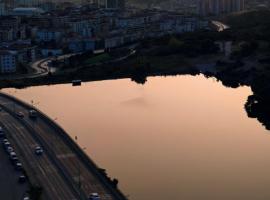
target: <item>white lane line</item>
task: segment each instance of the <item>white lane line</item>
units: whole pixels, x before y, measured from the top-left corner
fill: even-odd
[[[76,155],[73,153],[68,153],[64,154],[59,154],[58,153],[57,158],[62,159],[75,157]]]

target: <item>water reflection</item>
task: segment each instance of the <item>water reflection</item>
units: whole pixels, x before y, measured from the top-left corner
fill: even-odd
[[[168,199],[173,200],[222,199],[227,200],[252,199],[261,200],[270,198],[269,188],[270,178],[268,174],[270,163],[269,155],[270,151],[270,140],[268,132],[256,120],[248,118],[243,107],[248,96],[252,94],[250,88],[244,87],[236,89],[226,88],[222,84],[202,76],[162,77],[148,78],[147,83],[143,85],[132,82],[128,79],[87,83],[80,87],[72,87],[68,84],[62,85],[34,87],[16,91],[15,95],[28,102],[33,99],[41,104],[37,106],[53,118],[57,117],[59,123],[73,136],[79,135],[78,141],[80,145],[87,148],[87,152],[101,167],[106,168],[109,175],[118,179],[120,186],[124,193],[129,194],[131,200],[161,200]]]

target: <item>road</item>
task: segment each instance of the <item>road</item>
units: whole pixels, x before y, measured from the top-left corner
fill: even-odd
[[[21,174],[21,173],[15,170],[11,163],[7,154],[1,146],[0,148],[0,161],[1,159],[0,166],[0,195],[1,199],[8,200],[21,200],[24,195],[29,188],[29,184],[19,184],[18,182],[18,178]]]
[[[10,139],[16,146],[20,153],[19,153],[26,171],[29,176],[31,182],[44,188],[43,197],[44,200],[70,200],[81,199],[86,200],[89,195],[94,192],[98,193],[102,200],[124,200],[126,199],[119,190],[115,189],[108,180],[98,171],[98,167],[94,163],[78,146],[68,135],[65,131],[51,120],[45,114],[38,112],[37,120],[29,119],[28,113],[32,106],[24,103],[14,98],[0,92],[0,105],[2,108],[0,115],[1,121],[5,129],[10,133]],[[42,146],[46,152],[41,156],[34,155],[34,148],[38,145]],[[24,114],[23,118],[18,117],[15,113],[20,111]]]
[[[225,30],[231,28],[227,25],[222,23],[223,22],[215,21],[211,21],[213,25],[215,25],[217,27],[217,31],[220,32],[224,31]]]

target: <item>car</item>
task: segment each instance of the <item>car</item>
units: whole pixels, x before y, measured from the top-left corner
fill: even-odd
[[[11,163],[15,166],[16,166],[16,165],[19,161],[18,157],[14,157],[10,158]]]
[[[15,168],[17,171],[21,171],[23,168],[22,163],[18,162],[15,164]]]
[[[23,112],[17,112],[17,116],[21,118],[25,117],[24,116]]]
[[[21,183],[25,183],[27,179],[25,175],[20,175],[18,179],[18,182]]]
[[[3,147],[6,149],[12,145],[7,141],[8,142],[4,142],[3,145]]]
[[[5,142],[9,142],[8,139],[7,140],[6,138],[2,140],[3,145]]]
[[[16,154],[13,150],[13,152],[10,152],[9,156],[11,161],[18,156]]]
[[[27,196],[23,197],[23,200],[29,200],[31,199]]]
[[[43,150],[42,147],[38,146],[36,146],[35,149],[35,154],[38,155],[42,155],[43,154]]]
[[[2,127],[0,125],[0,138],[1,138],[5,137],[5,133]]]
[[[100,197],[98,193],[91,193],[90,197],[89,195],[89,200],[100,200]]]
[[[5,132],[0,132],[0,138],[4,138],[6,136]]]
[[[9,146],[5,148],[6,152],[9,154],[15,150],[10,146]]]
[[[30,110],[29,113],[29,117],[33,119],[37,118],[37,111],[35,110]]]

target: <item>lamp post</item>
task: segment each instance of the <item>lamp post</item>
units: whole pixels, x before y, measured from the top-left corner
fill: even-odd
[[[78,183],[79,193],[80,199],[83,199],[82,195],[81,191],[82,193],[81,188],[82,188],[81,175],[81,170],[80,163],[78,160],[77,164],[78,163],[77,167],[79,168],[77,168],[78,172]],[[78,146],[79,146],[78,141],[78,136],[75,136],[75,141]],[[88,148],[85,147],[83,147],[82,150],[84,151]]]
[[[81,163],[77,162],[79,164],[77,164],[78,178],[78,183],[79,195],[80,199],[82,199],[81,194],[81,176],[80,178],[81,174],[80,164]],[[75,136],[75,141],[78,146],[78,138],[79,137]]]
[[[12,92],[13,91],[9,91],[9,93],[11,96],[15,96],[16,91],[17,93],[16,89]],[[13,102],[13,111],[15,114],[16,110],[16,104],[14,100]]]
[[[34,102],[34,100],[31,100],[31,105],[33,110],[35,108],[33,107],[37,105],[41,102]],[[33,128],[36,133],[36,129],[35,127],[36,123],[35,125],[36,119],[35,118],[31,121],[33,121]]]

